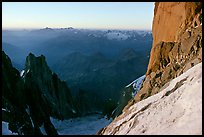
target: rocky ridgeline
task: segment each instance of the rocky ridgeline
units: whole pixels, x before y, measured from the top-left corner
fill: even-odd
[[[61,81],[56,74],[51,71],[48,66],[45,60],[44,56],[35,57],[31,52],[26,59],[25,70],[21,74],[12,66],[11,61],[7,55],[2,51],[2,61],[3,83],[2,98],[3,102],[2,107],[2,121],[5,121],[9,123],[9,129],[13,132],[20,134],[18,135],[27,134],[42,134],[40,127],[44,126],[45,131],[49,135],[55,135],[58,133],[50,121],[50,117],[61,119],[74,117],[78,115],[78,111],[74,103],[68,87],[67,87],[66,83]]]

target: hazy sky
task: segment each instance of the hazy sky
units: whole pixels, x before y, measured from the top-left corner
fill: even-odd
[[[142,29],[151,30],[152,25],[154,4],[153,2],[2,2],[2,25],[3,29],[14,28],[42,28],[46,27],[57,28],[71,27],[78,28],[89,28],[120,29]]]

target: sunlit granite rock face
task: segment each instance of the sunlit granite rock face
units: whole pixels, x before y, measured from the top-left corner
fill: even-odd
[[[153,24],[153,43],[151,51],[151,54],[146,74],[146,78],[141,89],[135,98],[136,101],[139,101],[148,97],[158,92],[161,87],[166,83],[172,79],[178,76],[193,66],[202,61],[202,27],[201,20],[202,16],[201,3],[193,2],[175,2],[165,3],[160,2],[155,4]]]
[[[190,69],[197,64],[202,62],[202,6],[201,2],[156,2],[154,10],[153,29],[152,27],[153,41],[149,63],[145,79],[140,89],[134,99],[130,100],[123,110],[123,114],[119,116],[108,126],[98,132],[98,134],[202,134],[202,124],[198,121],[202,121],[201,95],[202,97],[202,83],[199,82],[202,80],[202,70],[199,66],[197,78],[193,77],[193,73],[186,77],[186,79],[181,80],[173,87],[169,87],[169,82],[176,81],[175,79]],[[188,86],[196,84],[196,90],[192,88],[187,88]],[[189,108],[192,104],[197,104],[198,108]],[[193,79],[197,79],[196,83],[189,82]],[[167,94],[166,100],[164,99],[162,94]],[[165,107],[171,107],[174,109],[165,109]],[[182,86],[183,82],[187,84],[186,86]],[[178,102],[186,104],[182,106]],[[171,112],[173,113],[173,117],[170,116]],[[164,90],[168,88],[170,92]],[[168,96],[169,92],[173,95]],[[178,92],[171,93],[176,90]],[[188,128],[184,127],[188,124]],[[142,104],[146,102],[146,105]],[[170,115],[166,115],[167,112]],[[192,123],[188,120],[192,120]],[[191,77],[191,80],[188,77]]]

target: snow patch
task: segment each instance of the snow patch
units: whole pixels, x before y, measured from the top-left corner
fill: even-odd
[[[140,88],[142,84],[142,83],[146,76],[144,75],[140,77],[135,80],[126,86],[126,88],[130,87],[132,85],[134,90],[132,94],[133,98],[137,93],[137,92]]]
[[[10,112],[8,109],[2,108],[2,111]]]
[[[33,127],[34,127],[34,124],[32,119],[30,115],[30,109],[28,105],[27,106],[26,111],[29,116],[30,119]]]
[[[39,127],[43,135],[47,135],[47,134],[44,127],[44,122],[41,127]]]
[[[29,73],[30,69],[28,69],[26,73]]]
[[[8,123],[3,121],[2,122],[2,135],[19,135],[17,133],[13,133],[10,129],[9,131]]]
[[[76,112],[73,108],[72,111],[73,113],[77,113]]]
[[[25,71],[23,69],[20,74],[21,78],[23,76]]]
[[[3,111],[8,111],[6,109],[2,108]]]

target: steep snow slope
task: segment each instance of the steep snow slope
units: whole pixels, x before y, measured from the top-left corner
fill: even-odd
[[[190,69],[178,77],[169,82],[162,88],[160,92],[146,99],[132,105],[126,110],[109,125],[99,132],[99,134],[202,134],[202,62],[201,62]]]

